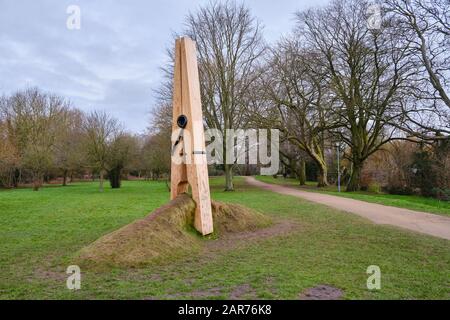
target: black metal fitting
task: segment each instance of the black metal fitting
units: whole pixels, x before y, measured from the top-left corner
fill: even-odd
[[[184,115],[180,115],[177,120],[177,124],[181,129],[185,129],[188,123],[188,120],[186,116]]]

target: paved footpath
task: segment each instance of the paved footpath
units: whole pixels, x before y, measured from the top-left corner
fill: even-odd
[[[372,203],[348,198],[313,192],[304,191],[289,187],[261,182],[252,177],[246,177],[246,182],[251,185],[267,190],[286,195],[294,196],[318,203],[347,212],[353,213],[366,218],[377,224],[385,224],[392,225],[422,233],[450,240],[450,218],[443,216],[401,208]]]

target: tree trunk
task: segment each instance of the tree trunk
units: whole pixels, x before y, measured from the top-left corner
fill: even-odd
[[[99,187],[99,191],[102,192],[104,191],[103,185],[104,181],[104,171],[102,170],[100,170],[99,178],[100,182]]]
[[[322,163],[319,163],[318,178],[318,185],[316,185],[320,188],[325,187],[329,185],[328,182],[327,176],[328,172],[326,164]]]
[[[63,173],[63,184],[62,184],[63,186],[67,186],[67,178],[68,170],[64,170]]]
[[[222,150],[223,154],[224,167],[225,175],[225,191],[234,191],[233,178],[233,172],[232,167],[233,159],[228,159],[227,152],[227,148],[234,148],[233,143],[229,147],[227,144],[228,142],[227,137],[228,131],[227,118],[225,118],[225,127],[223,137],[223,141],[224,141]]]
[[[109,179],[111,187],[111,188],[115,189],[120,188],[121,184],[121,169],[120,167],[116,167],[109,171]]]
[[[226,182],[225,191],[234,191],[233,178],[232,165],[228,164],[226,164],[224,165],[225,169],[225,176]]]
[[[362,167],[362,163],[358,162],[359,163],[353,163],[351,175],[346,189],[347,192],[359,191],[360,189],[360,182]]]
[[[248,162],[245,166],[245,171],[244,175],[246,176],[250,176],[251,174],[250,165]]]
[[[306,162],[303,158],[302,160],[300,160],[299,177],[299,181],[301,186],[307,185],[306,184]]]
[[[42,185],[42,178],[40,174],[38,173],[33,175],[33,191],[38,191],[39,189]]]
[[[17,188],[19,184],[21,174],[20,170],[16,168],[14,171],[13,178],[12,182],[13,188]]]

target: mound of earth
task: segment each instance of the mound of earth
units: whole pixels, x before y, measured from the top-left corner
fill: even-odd
[[[158,264],[199,252],[205,240],[196,231],[193,227],[193,223],[196,204],[188,194],[182,194],[164,206],[159,208],[144,218],[136,221],[102,237],[80,251],[76,263],[85,268],[112,267],[136,267],[154,263]],[[214,226],[214,233],[211,237],[220,237],[225,234],[248,231],[252,231],[269,226],[272,222],[269,218],[251,209],[235,204],[228,204],[212,201],[212,207]]]

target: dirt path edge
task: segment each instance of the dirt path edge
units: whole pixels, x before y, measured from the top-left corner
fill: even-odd
[[[366,202],[358,200],[336,196],[300,190],[289,187],[266,183],[257,180],[253,177],[245,177],[245,181],[250,185],[281,194],[302,198],[309,201],[318,203],[343,211],[359,215],[377,224],[382,224],[391,225],[421,233],[426,234],[445,239],[450,240],[450,218],[433,214],[401,208]]]

